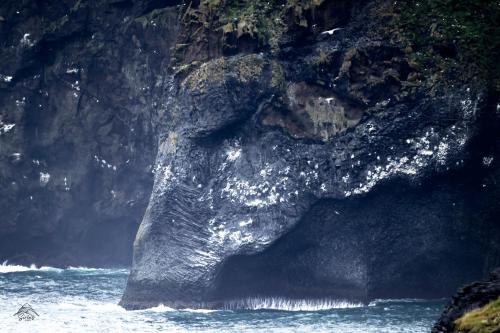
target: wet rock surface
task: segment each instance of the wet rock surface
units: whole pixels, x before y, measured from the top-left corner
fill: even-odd
[[[441,316],[431,331],[434,333],[454,332],[454,322],[467,312],[477,309],[499,298],[500,296],[500,269],[495,269],[490,275],[489,279],[472,283],[461,288],[452,298],[444,310]]]
[[[216,10],[223,2],[139,1],[54,2],[8,1],[0,4],[0,104],[0,260],[53,265],[127,265],[131,260],[132,240],[136,232],[132,270],[121,304],[130,309],[164,304],[175,307],[221,307],[228,301],[252,296],[302,298],[338,298],[363,301],[379,297],[440,297],[500,264],[499,229],[497,224],[499,191],[498,97],[481,81],[435,73],[426,78],[402,43],[386,36],[389,1],[228,2],[225,10]]]
[[[378,5],[354,3],[341,32],[320,32],[335,26],[319,25],[315,34],[290,27],[277,52],[244,48],[238,55],[218,47],[193,33],[186,46],[187,33],[181,28],[170,92],[166,105],[168,121],[160,134],[154,185],[150,201],[134,244],[134,264],[121,304],[130,310],[162,304],[175,307],[222,307],[227,300],[256,296],[300,298],[328,297],[355,300],[367,300],[374,297],[437,297],[445,295],[472,276],[480,276],[498,257],[498,229],[493,221],[497,208],[498,191],[494,180],[486,186],[485,179],[498,179],[496,161],[484,166],[482,159],[489,156],[495,161],[498,153],[496,102],[490,103],[481,85],[441,84],[430,87],[408,81],[417,75],[401,48],[373,33],[379,19],[372,14]],[[492,200],[487,206],[465,200],[464,191],[470,190]],[[472,233],[475,207],[481,208],[482,224],[477,233]],[[205,8],[201,5],[185,16],[202,17]],[[475,175],[466,185],[459,185],[468,172]],[[476,151],[482,156],[471,156],[477,145],[484,147]],[[446,174],[451,178],[437,181],[435,177]],[[479,131],[486,136],[473,143]],[[335,213],[337,205],[349,213]]]
[[[163,70],[169,63],[169,41],[175,34],[177,14],[167,2],[159,8],[154,1],[99,1],[95,2],[75,1],[3,1],[0,7],[0,44],[0,171],[0,260],[28,264],[90,266],[129,265],[131,261],[131,244],[149,198],[153,179],[152,171],[156,149],[155,131],[156,99],[162,89]]]

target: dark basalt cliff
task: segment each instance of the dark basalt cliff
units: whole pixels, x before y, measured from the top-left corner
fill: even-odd
[[[30,264],[103,266],[108,265],[130,265],[132,254],[131,245],[149,198],[153,180],[154,157],[156,153],[157,100],[163,90],[164,73],[169,62],[169,45],[176,31],[177,11],[171,8],[157,9],[154,1],[144,1],[134,4],[128,1],[1,1],[0,11],[0,260]]]
[[[479,278],[500,262],[499,122],[498,95],[490,77],[461,59],[461,50],[443,43],[430,47],[441,61],[432,62],[412,47],[399,9],[390,1],[196,1],[188,3],[145,1],[56,2],[52,5],[16,2],[1,4],[2,49],[0,71],[1,129],[0,143],[2,228],[0,232],[0,254],[5,258],[28,262],[64,264],[126,264],[138,221],[143,218],[134,242],[133,267],[121,304],[132,309],[164,304],[177,307],[222,307],[227,301],[249,297],[334,298],[361,300],[382,297],[446,297],[462,283]]]
[[[500,295],[500,269],[497,269],[491,273],[489,279],[473,283],[465,286],[459,290],[452,298],[446,307],[438,321],[432,329],[432,333],[438,333],[457,332],[456,328],[455,321],[461,317],[466,313],[482,307],[493,301],[499,299]],[[497,320],[498,325],[496,330],[491,325],[489,330],[484,329],[484,332],[496,332],[500,331],[500,321]],[[479,327],[474,332],[483,332]]]
[[[498,118],[496,98],[488,93],[485,81],[438,70],[436,66],[427,72],[414,63],[406,45],[394,38],[386,19],[393,9],[391,3],[351,1],[288,2],[284,4],[216,1],[195,4],[181,9],[179,36],[174,47],[171,92],[166,103],[167,115],[164,130],[159,136],[155,181],[150,201],[134,244],[134,262],[122,303],[127,308],[143,308],[161,303],[176,307],[219,307],[231,300],[259,297],[370,299],[377,297],[439,297],[447,295],[458,285],[480,275],[498,262]]]

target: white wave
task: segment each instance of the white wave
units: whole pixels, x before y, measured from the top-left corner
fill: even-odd
[[[81,309],[85,307],[86,306],[82,304],[66,303],[58,303],[57,306],[58,309],[68,310]]]
[[[29,266],[10,264],[9,265],[7,260],[0,265],[0,273],[10,273],[32,271],[43,271],[62,272],[66,270],[69,271],[76,271],[86,273],[99,273],[103,274],[126,273],[130,272],[126,269],[115,269],[101,268],[77,267],[70,266],[65,269],[47,266],[43,266],[37,267],[34,263]]]
[[[434,299],[436,300],[428,299],[408,298],[403,298],[401,299],[376,299],[371,301],[371,302],[367,305],[371,307],[383,304],[396,303],[411,303],[428,302],[437,301],[442,299]]]
[[[164,312],[177,311],[177,310],[166,306],[162,304],[159,304],[158,306],[150,308],[143,310],[144,311],[160,312]]]
[[[113,303],[102,303],[100,304],[90,304],[89,303],[88,308],[94,312],[126,312],[126,310],[122,307],[117,304]]]
[[[355,308],[365,306],[361,303],[358,303],[341,300],[327,299],[292,299],[277,297],[273,297],[269,298],[249,298],[230,301],[225,303],[224,308],[227,310],[243,309],[256,310],[264,309],[290,311],[319,311],[335,309]]]
[[[106,274],[121,273],[129,273],[129,271],[130,270],[121,268],[122,269],[102,268],[96,268],[81,266],[76,267],[72,266],[70,266],[65,269],[71,271],[76,271],[86,273],[102,273]]]
[[[204,313],[210,313],[219,311],[221,310],[205,309],[201,308],[197,309],[186,308],[182,309],[177,309],[165,306],[163,303],[155,307],[149,308],[142,310],[138,310],[141,311],[162,312],[176,312],[174,311],[181,312]]]
[[[204,309],[193,309],[188,308],[184,309],[180,309],[179,311],[189,312],[196,313],[210,313],[219,311],[221,310]]]
[[[84,298],[78,297],[70,297],[72,298],[67,298],[62,301],[54,305],[57,310],[67,310],[74,311],[72,310],[81,311],[87,311],[93,313],[116,312],[127,312],[124,308],[115,303],[105,302],[101,302]]]
[[[141,311],[165,312],[180,311],[178,312],[208,313],[227,310],[261,310],[266,309],[271,310],[294,311],[321,311],[335,309],[357,308],[365,306],[361,303],[356,303],[342,300],[326,299],[292,299],[276,297],[264,298],[254,297],[229,301],[225,302],[222,310],[206,309],[202,308],[194,309],[187,308],[183,309],[175,309],[161,304],[155,307],[149,308]]]
[[[14,265],[10,265],[9,266],[8,261],[4,261],[0,266],[0,274],[3,273],[23,272],[28,271],[49,271],[60,272],[63,270],[59,268],[50,267],[46,266],[36,267],[36,265],[32,264],[30,266]]]

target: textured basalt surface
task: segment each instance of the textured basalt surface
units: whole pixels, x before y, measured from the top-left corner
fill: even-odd
[[[155,135],[157,100],[162,91],[163,72],[169,62],[169,44],[177,28],[177,11],[150,1],[133,2],[129,1],[28,1],[1,1],[0,10],[0,260],[28,264],[89,266],[130,265],[132,255],[131,244],[148,201],[153,182],[152,167],[156,150]]]
[[[449,302],[443,312],[441,316],[431,331],[434,333],[439,333],[456,332],[455,321],[461,317],[467,312],[477,309],[493,301],[497,300],[500,296],[500,269],[497,269],[491,273],[489,278],[482,281],[475,282],[467,285],[459,289]],[[496,328],[500,331],[500,326]]]
[[[383,37],[379,13],[383,4],[353,2],[340,12],[344,16],[339,30],[337,20],[323,20],[304,14],[308,29],[291,20],[280,40],[269,49],[261,48],[259,39],[241,41],[246,46],[235,54],[230,40],[214,27],[209,4],[203,3],[180,12],[192,20],[181,24],[164,131],[160,134],[153,193],[134,244],[134,263],[121,305],[134,309],[163,304],[175,307],[222,307],[227,301],[249,297],[330,298],[365,300],[375,297],[442,297],[472,276],[479,276],[498,259],[498,228],[495,223],[498,172],[496,157],[498,152],[496,103],[488,100],[480,82],[464,84],[451,78],[438,84],[422,82],[401,46]],[[199,30],[192,29],[197,19],[204,22]],[[325,2],[321,6],[336,7],[336,2]],[[479,131],[485,136],[473,142]],[[471,150],[484,155],[471,157]]]
[[[184,3],[177,1],[25,1],[2,1],[0,13],[0,261],[57,265],[126,265],[130,262],[133,238],[142,218],[135,240],[133,266],[121,304],[127,308],[142,308],[162,304],[177,307],[221,307],[229,301],[253,297],[320,298],[363,300],[380,297],[442,297],[466,281],[475,280],[500,263],[499,192],[499,128],[498,97],[485,78],[459,63],[448,72],[438,63],[416,61],[420,53],[405,43],[404,34],[395,27],[394,1],[245,1],[215,0]],[[461,51],[441,52],[451,62],[459,58]]]

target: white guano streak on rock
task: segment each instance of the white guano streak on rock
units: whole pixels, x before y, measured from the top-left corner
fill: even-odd
[[[5,82],[7,83],[11,82],[11,81],[13,77],[11,76],[6,75],[2,74],[0,74],[0,80]]]
[[[410,154],[403,156],[387,157],[388,164],[378,165],[368,170],[365,181],[354,188],[344,191],[344,195],[348,197],[354,194],[360,194],[368,192],[372,188],[380,181],[396,174],[403,174],[411,176],[415,176],[424,168],[435,162],[440,165],[446,165],[452,146],[454,150],[459,150],[465,146],[468,138],[467,120],[471,120],[475,116],[478,102],[473,100],[470,96],[470,90],[467,90],[468,96],[460,102],[462,109],[463,117],[466,121],[458,127],[455,125],[451,126],[446,132],[442,134],[439,144],[433,146],[430,139],[438,135],[433,128],[429,129],[426,133],[419,137],[406,139],[406,143],[412,146],[409,149]]]
[[[34,45],[34,44],[29,37],[30,37],[30,33],[25,33],[20,41],[20,43],[22,46],[26,46],[30,47]]]
[[[10,124],[4,123],[0,121],[0,135],[2,135],[9,132],[10,131],[15,127],[15,124]]]
[[[239,158],[241,154],[241,148],[234,148],[229,150],[228,150],[226,154],[227,154],[227,159],[232,162]]]
[[[222,248],[226,251],[236,251],[243,246],[251,245],[252,246],[260,246],[268,244],[272,241],[269,235],[262,235],[256,236],[252,230],[252,226],[254,222],[252,218],[249,218],[238,223],[228,224],[226,220],[222,217],[216,217],[208,220],[208,230],[210,234],[208,240],[209,248],[212,249]]]
[[[380,181],[396,174],[403,174],[411,176],[416,176],[423,168],[428,166],[434,161],[441,165],[445,165],[449,155],[450,145],[453,145],[457,149],[466,143],[466,135],[445,135],[439,144],[434,146],[431,145],[429,138],[435,134],[432,129],[419,138],[406,140],[406,142],[412,145],[409,156],[389,157],[387,159],[388,163],[382,165],[378,165],[368,170],[365,182],[350,190],[344,192],[346,197],[356,194],[366,193]]]
[[[100,156],[94,155],[94,159],[99,163],[102,168],[106,168],[111,169],[114,171],[118,170],[116,166],[109,163],[104,159],[99,157]]]
[[[261,208],[277,204],[277,203],[286,201],[286,197],[282,196],[282,194],[286,189],[286,184],[290,178],[286,177],[281,177],[273,184],[266,180],[267,172],[263,172],[260,174],[263,179],[254,183],[237,177],[233,177],[228,179],[225,186],[222,190],[221,196],[227,198],[232,202],[236,202],[249,207],[257,207]]]
[[[492,156],[486,156],[484,157],[483,157],[482,161],[483,165],[488,166],[490,166],[494,159],[494,157]]]
[[[51,177],[49,173],[41,172],[40,171],[39,177],[39,181],[42,186],[44,186],[50,181],[50,177]]]
[[[155,187],[154,191],[160,195],[165,193],[169,186],[172,181],[176,179],[176,178],[172,170],[172,169],[171,165],[164,165],[162,166],[158,165],[155,169],[154,171],[155,175]]]

